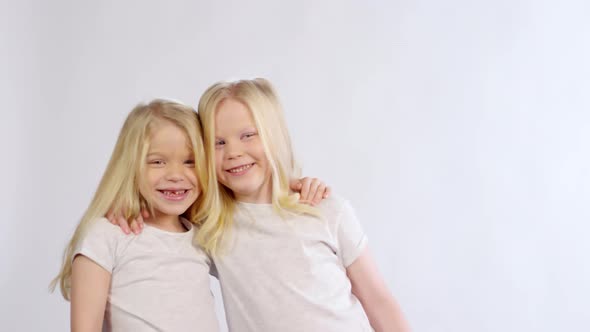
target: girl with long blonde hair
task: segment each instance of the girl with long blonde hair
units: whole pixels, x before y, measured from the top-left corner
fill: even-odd
[[[209,184],[205,154],[198,115],[192,108],[172,101],[155,100],[147,104],[140,104],[131,111],[122,128],[109,163],[92,200],[76,229],[65,251],[60,272],[51,284],[54,289],[58,284],[65,299],[71,301],[71,331],[151,331],[219,331],[209,284],[210,258],[200,247],[192,245],[195,229],[206,217],[204,206]],[[139,216],[142,209],[150,212],[140,235],[125,236],[103,217],[109,210],[126,211],[125,218],[133,219]]]
[[[221,286],[229,329],[233,331],[368,331],[409,331],[408,326],[398,305],[387,288],[367,248],[367,239],[349,203],[340,197],[330,197],[314,207],[299,203],[296,195],[289,190],[288,179],[299,176],[288,131],[277,95],[269,82],[264,79],[214,83],[201,97],[198,110],[203,124],[205,148],[208,154],[209,187],[210,191],[207,200],[208,217],[201,226],[198,239],[203,248],[212,254]]]

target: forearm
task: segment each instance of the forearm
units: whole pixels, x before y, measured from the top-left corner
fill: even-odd
[[[360,301],[373,329],[377,332],[385,331],[390,332],[410,332],[409,325],[406,320],[399,305],[389,290],[384,280],[381,276],[372,257],[366,248],[363,253],[347,268],[347,274],[351,282],[352,288],[352,292]]]
[[[90,317],[86,314],[82,313],[77,313],[72,307],[71,314],[71,332],[101,332],[103,323],[103,317]]]
[[[410,332],[411,330],[403,314],[399,305],[392,296],[388,296],[371,301],[372,303],[365,308],[365,311],[371,325],[376,332]]]

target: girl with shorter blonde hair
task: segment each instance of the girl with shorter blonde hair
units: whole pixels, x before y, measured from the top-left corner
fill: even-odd
[[[123,125],[110,160],[96,192],[66,248],[61,269],[51,286],[55,288],[58,284],[65,299],[71,301],[71,326],[73,331],[144,331],[219,331],[209,281],[210,259],[206,253],[192,243],[196,228],[206,217],[204,206],[209,182],[198,114],[191,108],[173,101],[155,100],[147,104],[140,104],[131,111]],[[138,217],[142,209],[150,212],[141,234],[126,236],[104,218],[108,210],[126,211],[125,218],[133,219]]]
[[[269,82],[264,79],[214,83],[201,97],[198,110],[203,124],[205,148],[209,156],[208,164],[210,192],[205,203],[209,214],[199,230],[198,239],[204,249],[212,254],[221,286],[229,329],[233,331],[340,331],[409,331],[408,326],[400,309],[379,273],[367,247],[367,239],[349,203],[338,196],[326,199],[314,207],[301,204],[288,187],[288,180],[299,175],[282,109],[276,93]]]

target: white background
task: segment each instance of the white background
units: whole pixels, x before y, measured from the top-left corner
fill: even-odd
[[[1,4],[0,129],[2,182],[0,237],[0,331],[65,331],[69,325],[68,303],[46,289],[58,269],[62,251],[98,184],[125,116],[136,103],[158,97],[174,98],[195,105],[205,88],[220,79],[266,77],[274,82],[283,100],[291,133],[306,175],[319,176],[356,206],[383,274],[416,331],[590,331],[590,266],[589,262],[590,136],[590,6],[587,1],[464,0],[372,1],[86,1],[15,1]]]

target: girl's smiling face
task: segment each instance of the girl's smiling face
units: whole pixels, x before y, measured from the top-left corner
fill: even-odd
[[[272,196],[271,172],[257,128],[251,113],[244,104],[234,99],[229,98],[220,103],[215,113],[215,150],[216,172],[218,181],[234,193],[236,200],[251,203],[270,203]]]
[[[150,138],[150,145],[146,160],[145,171],[141,179],[142,183],[140,187],[141,194],[153,206],[156,218],[177,217],[182,214],[193,204],[200,194],[200,189],[195,170],[194,152],[184,131],[169,121],[163,121],[158,123]]]

